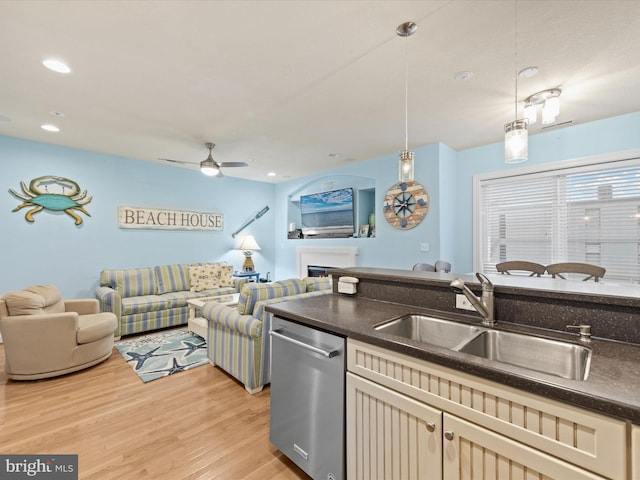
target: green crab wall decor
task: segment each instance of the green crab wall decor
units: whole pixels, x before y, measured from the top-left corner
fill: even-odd
[[[58,212],[62,211],[75,219],[75,224],[80,225],[84,220],[73,210],[77,210],[89,216],[92,216],[82,207],[91,202],[92,196],[87,198],[87,191],[80,192],[80,186],[75,182],[67,178],[55,176],[43,176],[31,180],[28,188],[25,182],[21,182],[22,194],[9,189],[10,193],[17,198],[23,200],[24,202],[11,211],[15,212],[26,207],[34,207],[25,213],[25,219],[29,222],[34,222],[33,215],[45,209]]]

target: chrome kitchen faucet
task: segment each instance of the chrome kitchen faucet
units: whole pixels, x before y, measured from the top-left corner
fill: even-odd
[[[490,280],[483,274],[479,272],[475,274],[481,284],[482,290],[482,294],[480,298],[475,295],[466,285],[462,279],[458,278],[451,282],[450,286],[455,292],[464,294],[476,310],[482,315],[483,319],[482,324],[486,326],[492,326],[496,324],[494,306],[494,286]]]

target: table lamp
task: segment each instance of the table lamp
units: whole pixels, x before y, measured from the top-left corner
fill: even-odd
[[[242,268],[242,272],[254,272],[254,264],[251,257],[252,257],[253,251],[261,249],[252,235],[246,235],[243,239],[238,249],[243,251],[245,258]]]

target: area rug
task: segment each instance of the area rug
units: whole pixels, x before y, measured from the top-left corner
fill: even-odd
[[[197,367],[208,363],[206,342],[200,337],[189,333],[187,329],[174,329],[115,342],[115,347],[127,362],[136,372],[143,382],[147,382]]]

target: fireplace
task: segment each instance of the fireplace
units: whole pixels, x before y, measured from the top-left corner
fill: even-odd
[[[356,266],[356,258],[358,254],[358,247],[297,247],[297,270],[298,278],[303,278],[310,275],[309,267],[321,268],[326,276],[326,268],[344,268]]]
[[[337,267],[328,266],[308,265],[307,268],[307,276],[310,277],[327,277],[328,275],[327,271],[331,269]]]

